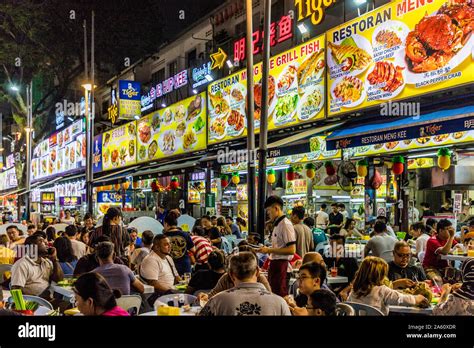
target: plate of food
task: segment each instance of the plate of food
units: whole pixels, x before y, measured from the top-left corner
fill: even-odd
[[[210,103],[212,110],[211,110],[214,115],[221,117],[226,117],[230,111],[229,103],[228,102],[224,96],[222,91],[219,91],[214,94],[210,93],[209,96]]]
[[[373,60],[373,51],[370,42],[365,38],[357,34],[355,34],[343,40],[336,44],[337,43],[328,42],[328,64],[331,76],[341,74],[353,76],[356,76],[364,72],[369,67]]]
[[[153,159],[155,158],[155,154],[156,154],[158,149],[158,145],[156,141],[154,139],[149,146],[148,149],[148,159],[152,160]]]
[[[146,120],[144,120],[140,122],[138,126],[138,135],[141,143],[146,144],[151,140],[151,129]]]
[[[387,150],[392,150],[397,147],[397,146],[399,143],[399,141],[394,141],[392,142],[388,142],[384,144],[386,145],[384,145]]]
[[[254,114],[254,118],[256,127],[259,127],[261,115],[262,97],[262,82],[261,80],[254,85],[254,97],[255,103]],[[274,111],[276,106],[277,100],[275,92],[276,92],[275,88],[276,82],[275,84],[275,79],[273,76],[269,76],[268,81],[268,100],[269,102],[268,115],[271,115]]]
[[[107,150],[106,148],[104,152],[103,150],[103,161],[105,165],[109,163],[110,157],[110,151],[107,147]],[[66,150],[65,156],[67,159],[68,155],[67,148]]]
[[[210,132],[210,138],[213,139],[217,139],[219,140],[224,138],[225,136],[226,122],[226,118],[224,117],[218,117],[211,121]]]
[[[201,113],[202,109],[202,99],[201,95],[196,95],[196,96],[193,101],[189,104],[187,111],[187,121],[193,120],[195,118]]]
[[[111,134],[109,133],[105,133],[103,142],[102,146],[103,148],[108,146],[111,138]]]
[[[316,116],[321,110],[324,104],[324,87],[321,85],[316,85],[307,88],[306,92],[300,100],[297,107],[298,111],[297,116],[300,121],[306,121]]]
[[[379,100],[384,100],[391,99],[399,95],[405,86],[405,68],[385,59],[384,61],[379,61],[375,63],[369,72],[366,79],[366,86],[367,94]]]
[[[157,112],[156,112],[152,115],[151,120],[151,127],[155,133],[156,132],[159,131],[161,123],[161,118],[159,113]]]
[[[433,141],[436,143],[441,143],[445,141],[449,138],[450,134],[442,134],[434,136],[433,137]]]
[[[172,130],[167,130],[169,131],[164,132],[160,138],[159,141],[159,146],[163,153],[167,155],[173,154],[177,149],[178,148],[177,144],[178,140],[174,131]]]
[[[429,137],[421,137],[416,139],[416,142],[421,145],[425,145],[430,142],[431,138],[431,137],[427,136]]]
[[[58,147],[60,147],[60,149],[63,145],[63,133],[61,132],[59,132],[57,136],[58,142]]]
[[[135,154],[135,140],[130,140],[129,143],[129,151],[130,157],[132,157],[133,158]]]
[[[378,61],[377,57],[384,57],[384,59],[391,58],[395,52],[404,48],[405,43],[405,39],[410,30],[406,24],[400,21],[393,20],[389,20],[382,23],[376,27],[372,35],[372,44],[374,51],[374,60]]]
[[[130,122],[128,125],[128,132],[130,136],[135,136],[136,131],[136,127],[135,122]]]
[[[452,138],[456,140],[459,140],[463,138],[467,133],[466,131],[461,131],[463,132],[458,132],[452,133]]]
[[[231,107],[236,105],[239,106],[244,103],[245,103],[246,92],[246,88],[242,85],[240,83],[233,86],[230,93],[231,101]]]
[[[277,83],[277,96],[281,96],[287,94],[292,93],[296,91],[298,87],[298,80],[297,78],[298,66],[296,62],[293,62],[285,67],[278,78]]]
[[[180,137],[183,136],[184,133],[186,129],[186,123],[183,121],[179,123],[176,128],[176,136]]]
[[[184,133],[183,138],[183,149],[185,150],[189,150],[193,148],[194,148],[197,143],[197,138],[195,133],[193,129],[192,128],[190,129]]]
[[[238,136],[243,133],[246,124],[245,122],[245,118],[242,114],[240,110],[232,110],[228,118],[227,119],[227,124],[228,126],[227,131],[228,135],[233,136]]]
[[[186,111],[187,111],[184,105],[182,104],[181,104],[177,106],[175,113],[175,120],[176,122],[180,122],[184,120],[186,117]]]
[[[111,164],[115,167],[119,165],[119,151],[118,149],[114,149],[111,153],[111,157],[110,155],[111,160]]]
[[[323,47],[321,49],[307,57],[297,69],[298,93],[305,93],[305,89],[303,87],[310,85],[319,80],[323,73],[325,68],[325,51]]]
[[[296,112],[299,97],[297,93],[287,94],[283,96],[278,97],[278,99],[273,115],[274,120],[274,124],[278,126],[288,123],[292,121]]]
[[[435,76],[425,76],[424,73],[434,71],[443,68],[442,74],[436,74],[436,76],[445,74],[453,70],[470,56],[474,43],[474,35],[472,35],[473,28],[472,23],[473,9],[467,0],[462,0],[455,2],[446,2],[435,12],[429,15],[425,14],[415,25],[413,30],[408,33],[405,43],[405,50],[399,54],[405,59],[407,66],[407,83],[413,84],[421,82],[428,79],[431,79]]]
[[[344,76],[335,80],[332,86],[331,92],[333,99],[337,99],[336,104],[345,107],[354,107],[361,104],[364,100],[366,96],[366,91],[363,83],[359,78],[352,76]]]
[[[138,153],[138,156],[139,160],[143,160],[145,159],[147,154],[146,149],[147,148],[143,145],[140,145]]]
[[[163,122],[167,125],[171,124],[173,120],[173,113],[171,109],[172,108],[167,108],[163,111],[162,116],[162,118]]]

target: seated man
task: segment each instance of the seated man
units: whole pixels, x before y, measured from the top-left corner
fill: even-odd
[[[122,295],[130,295],[132,288],[140,293],[144,293],[144,286],[135,276],[128,266],[118,264],[114,264],[113,260],[114,250],[114,244],[110,242],[102,242],[97,245],[96,251],[100,266],[92,271],[98,273],[104,277],[111,288],[120,290]]]
[[[306,307],[309,316],[336,316],[336,307],[337,299],[334,293],[328,290],[321,289],[315,291],[309,295],[308,300],[308,304]]]
[[[55,247],[48,249],[46,241],[37,235],[26,237],[25,244],[25,255],[13,265],[11,272],[11,289],[21,289],[23,294],[30,295],[39,296],[50,299],[51,295],[48,289],[52,280],[56,282],[63,280],[64,275],[58,260]]]
[[[358,269],[357,259],[353,257],[348,253],[346,253],[345,246],[345,237],[340,235],[332,235],[330,238],[330,243],[329,248],[325,250],[324,257],[324,263],[330,267],[336,267],[338,270],[338,275],[341,276],[347,277],[349,282],[353,280]]]
[[[213,316],[226,315],[230,316],[245,315],[249,316],[270,315],[290,315],[290,311],[285,301],[280,297],[265,289],[263,285],[257,282],[259,272],[257,264],[257,259],[254,253],[250,252],[242,252],[231,257],[229,268],[229,274],[236,286],[225,291],[210,299],[201,311],[200,315],[207,316]]]
[[[423,268],[425,269],[426,275],[429,279],[439,283],[443,281],[444,270],[449,266],[447,260],[442,260],[440,255],[447,255],[457,243],[454,239],[455,232],[451,222],[446,219],[442,219],[437,224],[437,234],[427,241],[425,255],[423,262]]]
[[[100,266],[99,260],[96,253],[94,253],[85,255],[79,259],[74,270],[73,274],[74,278],[78,278],[81,275],[92,271],[96,268]],[[110,242],[112,240],[108,237],[104,235],[97,238],[96,243],[106,242]],[[121,258],[114,256],[114,264],[124,264]]]
[[[171,251],[171,243],[169,238],[164,234],[154,236],[152,250],[148,256],[146,256],[142,262],[140,269],[140,276],[150,285],[154,287],[155,291],[155,296],[151,296],[149,300],[151,303],[160,296],[174,291],[174,285],[181,280],[174,263],[173,259],[169,255]]]
[[[426,281],[426,276],[422,268],[414,265],[410,265],[411,253],[411,249],[407,242],[403,241],[398,241],[395,245],[393,253],[394,260],[388,263],[389,266],[388,277],[391,282],[394,289],[401,289],[413,287],[418,282]]]

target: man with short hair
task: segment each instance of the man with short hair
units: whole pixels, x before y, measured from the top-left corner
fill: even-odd
[[[257,282],[259,274],[256,256],[251,252],[242,252],[231,257],[229,267],[229,275],[234,283],[234,287],[228,290],[222,292],[210,299],[200,313],[200,315],[207,316],[250,316],[271,315],[275,316],[290,315],[290,311],[285,301],[280,297],[270,292],[261,284]]]
[[[226,223],[228,224],[231,229],[233,235],[236,236],[237,239],[242,239],[242,236],[239,227],[235,224],[233,219],[231,216],[227,216],[226,219]]]
[[[77,227],[73,225],[70,225],[65,228],[65,235],[71,242],[72,247],[74,255],[79,259],[87,254],[87,246],[82,242],[78,240],[77,239],[78,235],[78,231]]]
[[[382,221],[376,221],[374,225],[374,231],[375,235],[369,240],[365,247],[364,252],[364,257],[368,257],[371,252],[372,256],[381,257],[387,262],[393,261],[393,252],[397,239],[387,234],[385,222],[384,224]]]
[[[34,234],[37,230],[36,226],[33,224],[29,224],[27,228],[27,235],[30,236]]]
[[[22,245],[25,241],[25,237],[23,237],[23,232],[19,230],[18,226],[13,225],[9,225],[6,229],[6,233],[8,236],[10,240],[9,248],[13,250],[15,250],[18,245]]]
[[[388,224],[388,220],[386,216],[382,215],[381,215],[377,217],[376,221],[379,221],[383,222],[386,226],[386,233],[394,238],[398,238],[397,237],[392,227]]]
[[[132,288],[140,293],[144,293],[144,285],[137,279],[133,273],[126,265],[114,264],[113,260],[114,254],[114,244],[110,242],[100,242],[96,248],[96,252],[100,266],[94,269],[93,272],[99,273],[104,277],[111,288],[120,290],[122,295],[130,295]]]
[[[300,206],[295,206],[292,210],[291,216],[290,218],[294,228],[296,237],[296,252],[299,256],[303,257],[307,252],[314,251],[315,248],[313,239],[313,235],[311,229],[307,225],[303,224],[304,214],[305,216],[305,211],[304,207]]]
[[[61,218],[61,223],[67,224],[70,225],[74,225],[75,223],[75,219],[71,214],[70,210],[66,209],[64,212],[65,214],[65,216],[62,220]]]
[[[37,235],[26,238],[24,246],[25,246],[26,255],[20,259],[12,266],[11,273],[11,289],[21,289],[23,294],[43,297],[49,299],[51,295],[48,290],[50,286],[51,281],[59,282],[63,279],[64,275],[57,257],[56,248],[51,248],[48,254],[48,247],[45,239]]]
[[[92,232],[96,229],[95,228],[93,217],[90,213],[86,213],[84,216],[84,223],[83,232]]]
[[[338,205],[339,211],[343,216],[344,220],[343,220],[345,224],[345,220],[346,221],[348,217],[349,219],[349,214],[347,210],[345,209],[345,205],[344,203],[339,203]]]
[[[326,229],[327,226],[329,222],[329,216],[326,212],[327,205],[324,203],[322,204],[321,205],[320,210],[317,214],[316,221],[316,227],[322,229]]]
[[[435,214],[431,209],[430,204],[426,202],[423,202],[420,204],[422,208],[422,214],[421,219],[428,217],[432,217],[436,215]]]
[[[440,255],[446,255],[451,251],[452,247],[457,245],[457,243],[454,239],[455,232],[451,222],[445,218],[437,222],[437,234],[429,239],[426,245],[425,256],[423,260],[423,267],[428,278],[439,283],[443,281],[444,270],[449,266],[447,260],[442,260]]]
[[[222,244],[222,238],[221,234],[216,226],[212,221],[212,219],[216,217],[212,218],[206,215],[201,218],[201,226],[205,229],[207,238],[211,241],[212,245],[219,249],[221,248]]]
[[[306,307],[309,316],[336,316],[336,307],[337,299],[334,293],[326,289],[320,289],[313,292],[309,297],[308,304]]]
[[[337,203],[334,203],[330,205],[332,210],[328,217],[329,219],[329,231],[331,235],[339,233],[339,232],[343,225],[344,221],[344,216],[339,212],[339,208]]]
[[[358,264],[357,260],[354,255],[347,253],[345,249],[345,237],[340,235],[331,235],[328,248],[324,254],[324,260],[325,264],[329,267],[336,267],[338,270],[338,275],[342,276],[347,277],[349,282],[353,280],[358,269]]]
[[[139,269],[140,266],[143,260],[151,251],[154,235],[152,231],[148,230],[147,230],[142,233],[142,237],[141,239],[142,243],[142,247],[141,248],[137,248],[133,253],[131,257],[130,264],[131,262],[132,269]]]
[[[210,254],[213,250],[211,242],[206,238],[205,239],[206,233],[203,228],[194,228],[191,237],[194,246],[189,252],[191,261],[194,265],[194,271],[201,269],[208,269],[208,258]]]
[[[426,280],[426,276],[422,268],[414,265],[410,265],[411,253],[411,249],[408,243],[404,241],[400,241],[395,244],[393,252],[394,260],[388,263],[389,266],[388,277],[392,284],[394,289],[400,289],[411,288],[418,282]]]
[[[142,262],[140,269],[140,275],[149,285],[153,286],[155,290],[156,298],[160,295],[172,292],[174,289],[174,284],[181,280],[173,260],[170,255],[171,251],[171,243],[169,238],[165,235],[161,234],[162,235],[156,235],[153,240],[152,250],[148,256],[146,256]]]
[[[270,264],[268,271],[268,279],[273,292],[282,297],[288,296],[288,271],[292,269],[289,263],[296,251],[296,239],[294,227],[289,219],[287,219],[283,212],[283,200],[277,196],[269,196],[266,201],[264,207],[273,224],[273,230],[271,236],[272,246],[271,248],[263,246],[256,251],[265,254],[269,254]]]
[[[210,219],[212,226],[217,226],[217,218],[216,216],[212,216],[211,218],[210,216]]]

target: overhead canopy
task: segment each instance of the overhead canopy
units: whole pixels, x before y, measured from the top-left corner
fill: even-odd
[[[438,135],[450,133],[470,130],[474,129],[474,106],[467,106],[465,107],[447,110],[442,110],[415,117],[402,117],[390,118],[384,115],[380,120],[362,125],[357,125],[346,127],[342,129],[334,131],[326,140],[328,150],[332,150],[377,144]]]
[[[189,168],[192,168],[198,165],[200,157],[199,155],[194,161],[190,161],[174,163],[170,163],[161,165],[154,167],[148,167],[145,169],[138,171],[134,173],[133,174],[134,177],[139,176],[143,176],[151,174],[167,172],[168,171],[172,171]]]
[[[119,171],[98,177],[94,177],[93,182],[96,184],[104,184],[108,182],[116,180],[121,179],[132,174],[138,167],[139,166],[134,166]]]

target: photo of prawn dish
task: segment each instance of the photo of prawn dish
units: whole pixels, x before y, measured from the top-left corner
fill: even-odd
[[[364,85],[361,80],[356,77],[350,76],[344,76],[342,79],[336,80],[334,84],[335,86],[332,92],[334,98],[338,100],[343,106],[355,106],[361,103],[365,96],[365,90]]]
[[[448,139],[450,134],[440,134],[442,135],[437,135],[433,137],[433,141],[436,143],[441,143]]]
[[[331,54],[329,58],[330,59],[329,66],[333,66],[336,65],[343,73],[347,74],[358,75],[367,69],[372,62],[372,50],[369,42],[364,38],[356,34],[351,37],[344,39],[339,45],[328,41],[328,47]],[[331,71],[331,76],[334,72],[336,71]]]
[[[389,61],[380,61],[375,63],[372,71],[367,75],[368,91],[369,97],[372,93],[379,99],[393,98],[402,91],[404,84],[404,77],[403,75],[404,67],[398,66]]]
[[[256,121],[256,125],[258,128],[260,122],[262,102],[262,81],[254,85],[254,99],[255,103],[254,112],[254,120]],[[269,105],[268,114],[271,115],[274,110],[276,105],[275,86],[276,85],[274,76],[268,76],[268,107]]]
[[[285,68],[281,74],[278,79],[277,86],[277,91],[278,96],[293,92],[297,85],[297,67],[294,63],[285,67]]]
[[[394,31],[383,29],[376,34],[375,40],[377,44],[386,48],[390,48],[401,45],[402,43],[401,39],[398,36]]]
[[[452,0],[447,2],[435,13],[430,15],[426,14],[415,26],[414,30],[409,33],[406,39],[405,56],[410,72],[417,74],[436,70],[444,67],[448,65],[452,69],[469,56],[471,47],[474,43],[472,32],[474,28],[474,3],[470,0]]]
[[[245,123],[245,119],[243,115],[237,110],[232,110],[230,115],[227,119],[227,122],[228,126],[232,128],[233,132],[237,135],[242,133],[244,128]],[[232,135],[234,134],[230,134],[228,135]]]
[[[318,80],[322,76],[325,66],[325,52],[324,47],[318,51],[312,54],[298,67],[297,72],[297,77],[298,83],[299,93],[304,93],[303,87]]]
[[[149,142],[151,138],[151,130],[149,126],[146,121],[141,121],[138,126],[138,133],[140,141],[145,144]]]

